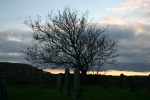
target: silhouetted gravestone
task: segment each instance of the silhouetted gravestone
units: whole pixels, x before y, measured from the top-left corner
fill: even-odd
[[[2,74],[0,74],[0,100],[9,100],[8,96],[7,85],[6,87],[6,82],[3,78]]]
[[[62,91],[62,74],[58,74],[57,77],[57,91],[60,92]]]
[[[73,86],[73,91],[72,96],[74,100],[81,100],[81,95],[82,97],[80,89],[80,73],[78,68],[77,67],[74,71],[74,75]]]
[[[3,80],[1,72],[0,75],[0,100],[2,100],[2,94],[3,96],[2,92],[3,88],[2,90],[3,86]]]
[[[125,83],[125,78],[124,74],[120,74],[119,81],[119,87],[122,88],[124,87]]]
[[[64,89],[65,95],[70,96],[71,93],[70,88],[70,73],[69,68],[66,68],[65,71],[65,91]]]
[[[7,81],[3,80],[3,91],[2,95],[3,93],[2,100],[9,100],[8,96],[8,92],[6,82]]]
[[[150,73],[148,76],[148,89],[150,93]]]
[[[137,90],[137,85],[135,81],[134,77],[130,76],[128,78],[128,82],[130,90],[131,91],[136,92]]]

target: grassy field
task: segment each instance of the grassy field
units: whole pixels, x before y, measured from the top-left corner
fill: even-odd
[[[11,99],[9,100],[51,100],[53,97],[53,100],[70,100],[69,98],[65,96],[61,93],[58,93],[56,90],[56,86],[53,85],[49,86],[45,86],[44,88],[40,89],[38,85],[31,85],[27,84],[25,85],[21,84],[15,85],[17,84],[13,85],[12,84],[8,86],[9,94],[9,95]]]
[[[144,88],[136,92],[130,92],[129,88],[121,89],[116,86],[109,87],[108,89],[104,89],[103,87],[99,86],[82,86],[83,92],[82,91],[83,96],[83,100],[150,100],[150,94],[146,88]],[[39,85],[19,84],[8,84],[8,88],[10,100],[52,100],[71,100],[71,97],[64,96],[64,94],[62,93],[58,93],[56,90],[56,86],[54,85],[48,85],[44,87],[46,88],[41,89],[37,86]]]

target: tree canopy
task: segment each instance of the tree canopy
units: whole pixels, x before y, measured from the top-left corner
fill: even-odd
[[[91,69],[95,69],[97,68],[98,70],[107,63],[112,64],[116,63],[116,57],[118,56],[116,46],[117,48],[117,43],[114,39],[113,41],[108,34],[104,34],[108,31],[108,27],[100,27],[99,25],[91,23],[92,22],[88,20],[88,12],[83,13],[79,14],[77,10],[71,10],[70,8],[66,7],[62,12],[60,11],[54,14],[53,12],[49,13],[46,20],[46,24],[45,25],[41,24],[41,19],[40,17],[35,21],[34,22],[30,19],[26,21],[25,20],[25,24],[29,26],[34,32],[33,37],[35,41],[32,46],[27,49],[24,53],[26,55],[25,58],[28,61],[32,63],[41,64],[48,64],[52,68],[66,67],[73,68],[78,68],[81,72],[82,74],[86,74],[87,71]]]

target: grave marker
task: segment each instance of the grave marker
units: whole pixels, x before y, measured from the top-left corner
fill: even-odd
[[[66,68],[65,71],[65,92],[64,90],[65,94],[65,95],[70,96],[71,93],[70,88],[70,73],[69,68]]]
[[[120,88],[124,88],[125,82],[125,75],[124,74],[120,74],[119,81],[119,86]]]
[[[73,87],[73,91],[72,96],[74,100],[81,100],[81,96],[80,85],[80,73],[78,68],[75,68],[74,72],[74,76]]]
[[[63,75],[59,74],[57,76],[57,91],[60,92],[62,91],[62,76]]]

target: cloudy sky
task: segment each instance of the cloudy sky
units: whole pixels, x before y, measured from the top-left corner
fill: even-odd
[[[94,22],[104,25],[110,25],[108,32],[112,38],[118,41],[118,50],[120,55],[118,59],[119,66],[107,66],[106,69],[122,70],[131,71],[150,71],[150,14],[150,0],[1,0],[0,3],[0,62],[19,62],[19,63],[23,61],[23,56],[21,51],[25,49],[32,44],[32,31],[29,27],[24,24],[24,21],[29,19],[29,15],[33,20],[36,20],[39,14],[45,22],[46,15],[53,9],[54,11],[61,10],[66,6],[68,6],[73,9],[77,9],[80,12],[85,12],[87,9],[89,12],[89,18],[93,19],[93,23]]]

